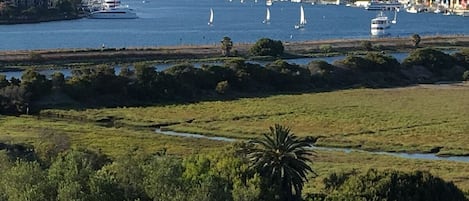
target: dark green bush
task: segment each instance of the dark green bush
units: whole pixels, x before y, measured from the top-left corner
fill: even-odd
[[[396,171],[379,171],[372,169],[364,173],[353,173],[338,174],[334,173],[328,176],[324,181],[327,191],[321,200],[391,200],[414,201],[467,201],[462,191],[457,188],[452,182],[447,182],[426,172],[418,171],[408,173]],[[310,196],[311,200],[316,197],[322,196]]]
[[[449,69],[455,66],[456,60],[451,56],[447,54],[440,51],[429,48],[419,49],[414,51],[410,53],[408,57],[403,60],[403,66],[407,67],[418,66],[424,66],[429,70],[434,73],[439,73],[445,69]]]
[[[250,49],[250,54],[254,56],[274,56],[274,57],[282,55],[284,51],[284,47],[281,41],[274,40],[267,38],[260,38]]]

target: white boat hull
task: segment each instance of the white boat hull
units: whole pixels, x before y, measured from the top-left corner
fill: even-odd
[[[138,18],[136,14],[132,10],[128,9],[108,9],[104,10],[101,10],[90,13],[89,18],[98,19],[133,19]]]
[[[374,36],[383,36],[388,35],[387,28],[382,29],[378,28],[372,28],[371,31],[371,35]]]
[[[396,20],[396,16],[395,15],[395,19],[391,21],[389,21],[388,17],[387,17],[381,12],[377,17],[372,19],[370,29],[371,27],[371,35],[374,36],[383,36],[388,34],[387,29],[389,29],[391,25],[391,23],[396,23],[395,20]]]

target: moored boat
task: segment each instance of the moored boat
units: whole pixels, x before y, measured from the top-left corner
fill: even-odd
[[[295,25],[295,29],[300,29],[304,28],[304,27],[307,22],[305,18],[304,9],[302,5],[300,7],[300,19],[299,23]]]
[[[399,10],[403,9],[403,5],[399,2],[394,0],[392,1],[380,1],[372,0],[366,5],[365,9],[368,10],[384,11],[387,10]]]
[[[117,8],[111,8],[95,11],[90,13],[89,18],[98,19],[133,19],[138,18],[135,12],[131,9],[129,8],[119,7]]]
[[[372,19],[371,22],[371,35],[374,36],[382,36],[389,35],[388,31],[387,31],[391,26],[391,24],[393,24],[397,23],[397,11],[395,11],[395,15],[393,20],[390,21],[386,15],[382,12],[379,13],[377,17]]]
[[[105,0],[102,5],[101,9],[91,12],[88,17],[90,18],[97,19],[133,19],[138,18],[135,12],[131,9],[126,6],[121,6],[120,4],[120,0]]]

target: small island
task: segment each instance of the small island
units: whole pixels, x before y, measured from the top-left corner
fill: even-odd
[[[10,24],[33,23],[62,20],[78,19],[79,18],[85,16],[85,11],[81,7],[81,0],[28,0],[24,1],[14,0],[0,0],[0,24]]]

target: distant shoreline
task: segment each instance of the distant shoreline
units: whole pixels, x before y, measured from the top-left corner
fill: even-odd
[[[189,60],[218,58],[223,59],[220,44],[214,45],[169,46],[153,47],[111,48],[78,48],[56,49],[34,50],[14,50],[0,51],[0,64],[6,68],[14,66],[24,66],[53,64],[93,63],[120,62],[182,60]],[[331,48],[331,53],[342,54],[346,54],[355,51],[368,51],[362,47],[364,43],[368,42],[372,44],[374,51],[401,52],[408,52],[415,48],[410,37],[403,38],[385,38],[363,39],[341,39],[289,42],[284,42],[285,51],[289,58],[314,57],[318,55],[326,56],[330,53],[325,53],[321,48],[326,45]],[[443,35],[441,36],[422,36],[419,47],[449,48],[458,49],[469,47],[469,35]],[[237,52],[236,56],[248,58],[249,49],[254,43],[236,43],[233,48],[233,52]]]
[[[84,17],[85,16],[75,16],[67,17],[69,16],[65,16],[61,17],[52,17],[48,18],[32,19],[16,19],[4,20],[0,20],[0,25],[7,25],[26,24],[30,24],[46,22],[58,21],[73,20],[80,19]]]

